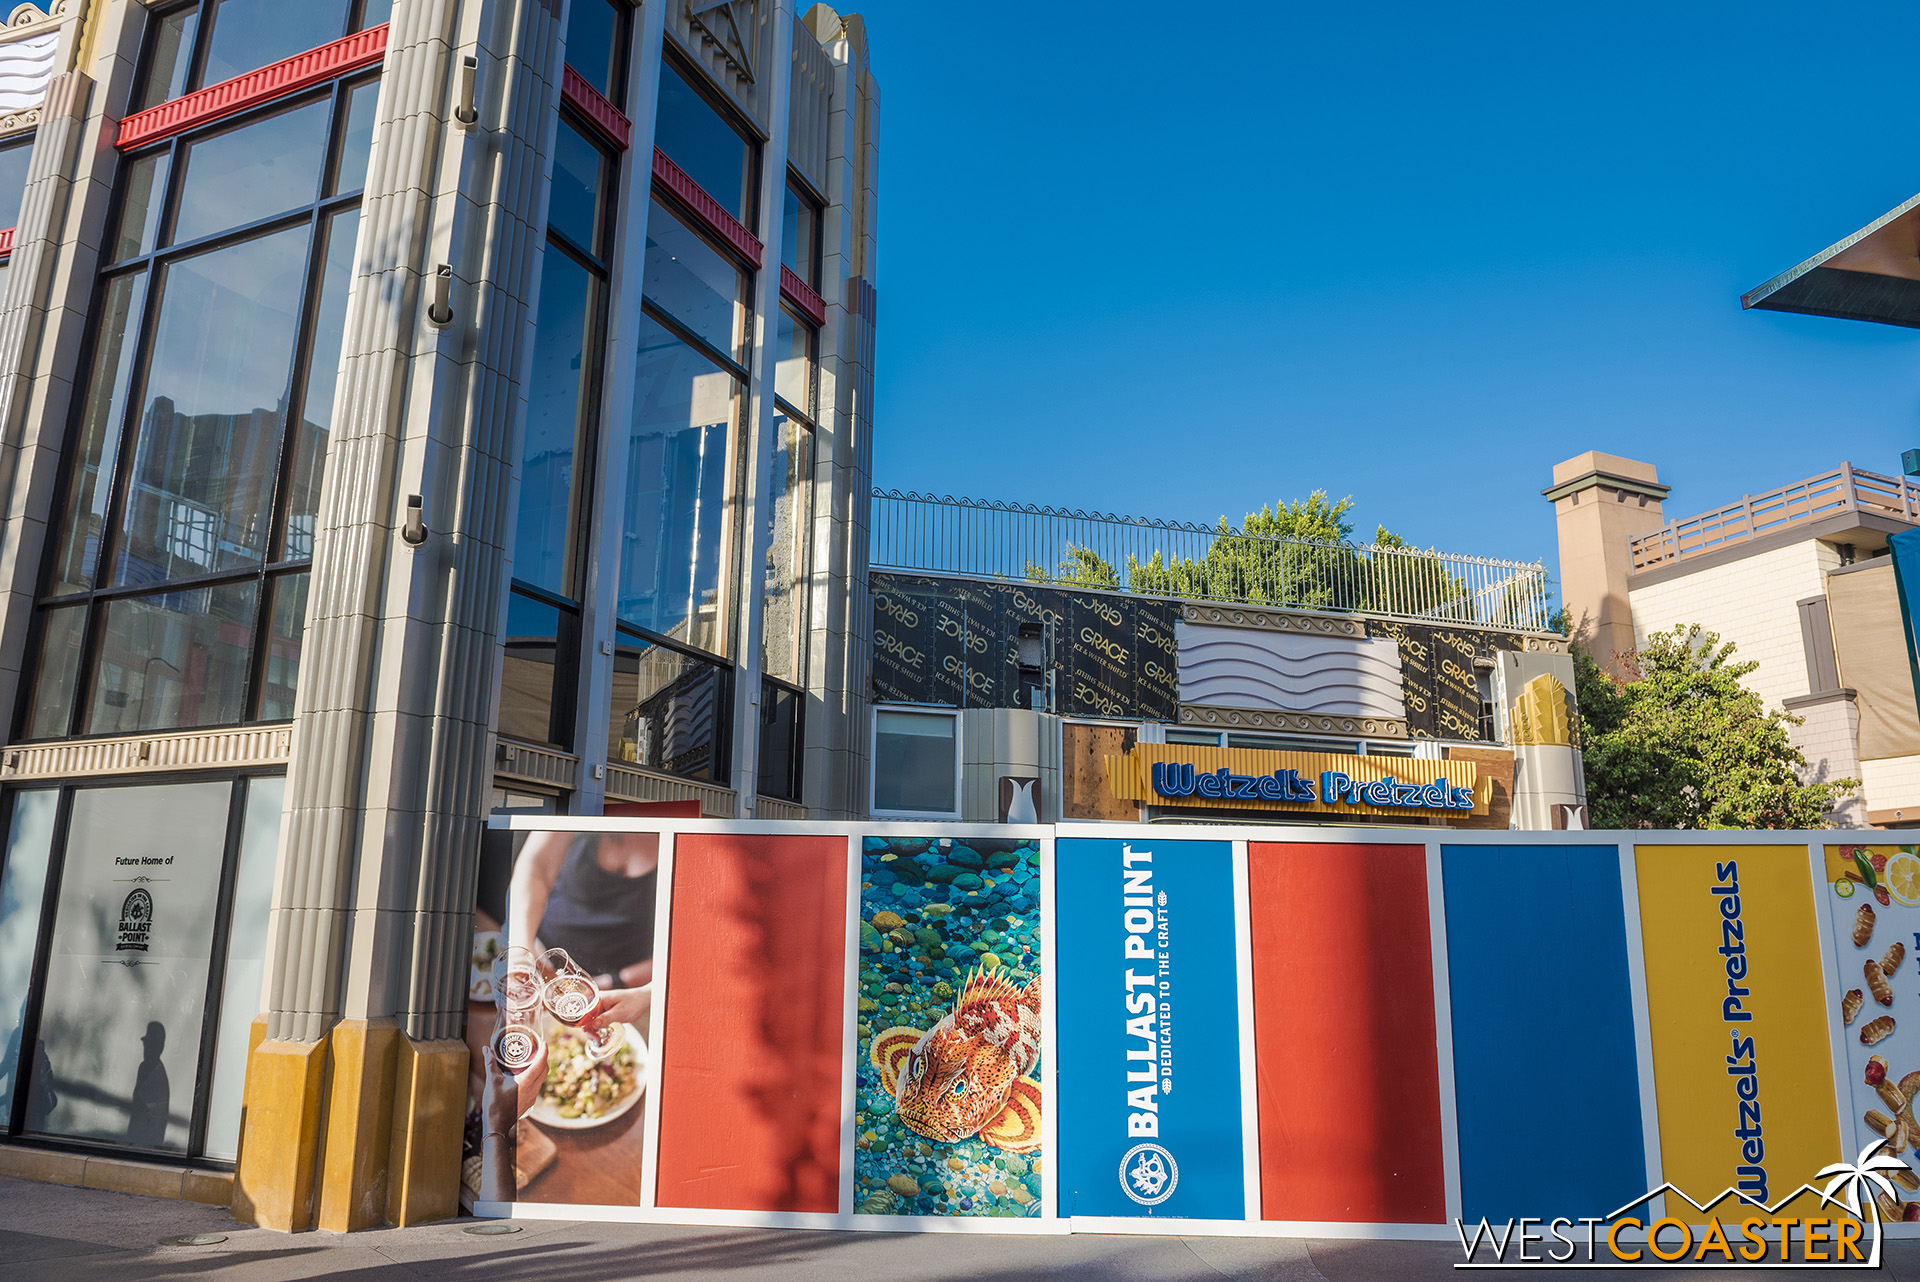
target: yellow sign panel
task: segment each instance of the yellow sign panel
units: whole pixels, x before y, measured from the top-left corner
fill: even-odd
[[[1114,797],[1154,805],[1229,810],[1266,809],[1314,813],[1378,813],[1409,817],[1440,817],[1488,813],[1493,780],[1479,777],[1472,761],[1381,757],[1182,745],[1140,744],[1124,756],[1107,757],[1106,768]]]
[[[1855,1155],[1841,1152],[1820,953],[1807,851],[1804,846],[1638,846],[1636,858],[1663,1176],[1700,1202],[1731,1188],[1772,1204],[1814,1179],[1823,1166]],[[1820,1213],[1809,1194],[1794,1201],[1786,1213]]]

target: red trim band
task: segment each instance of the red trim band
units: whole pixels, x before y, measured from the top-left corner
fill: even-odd
[[[712,232],[736,249],[757,269],[763,265],[764,247],[761,241],[743,226],[731,213],[656,147],[653,162],[653,180],[677,198]]]
[[[570,64],[563,68],[562,99],[595,126],[608,140],[624,151],[630,147],[631,121],[581,76]]]
[[[784,295],[810,317],[816,325],[823,325],[826,318],[826,304],[822,297],[802,278],[783,262],[781,269],[781,290]]]
[[[17,228],[9,227],[0,231],[0,260],[8,259],[13,251]]]
[[[389,28],[385,23],[124,118],[121,123],[115,147],[125,150],[168,138],[195,126],[216,120],[380,61],[386,52]]]

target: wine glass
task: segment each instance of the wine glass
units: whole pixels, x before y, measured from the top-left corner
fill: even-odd
[[[557,1019],[570,1026],[577,1026],[598,1006],[599,991],[593,980],[564,950],[548,949],[540,960],[553,971],[541,991],[541,999],[547,1010]]]
[[[496,958],[494,969],[495,992],[500,1006],[506,1011],[526,1011],[539,1004],[543,984],[532,953],[524,947],[512,946]]]
[[[500,1021],[495,1031],[493,1042],[496,1060],[501,1067],[516,1073],[532,1063],[540,1043],[540,1034],[534,1024],[532,1007],[520,1009],[503,1009]]]
[[[584,1019],[579,1026],[587,1056],[593,1063],[603,1063],[611,1059],[627,1043],[625,1024],[601,1015],[590,1015]]]

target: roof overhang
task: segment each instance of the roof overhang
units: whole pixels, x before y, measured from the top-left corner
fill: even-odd
[[[1783,311],[1920,328],[1920,195],[1915,196],[1864,228],[1742,296],[1742,308]]]

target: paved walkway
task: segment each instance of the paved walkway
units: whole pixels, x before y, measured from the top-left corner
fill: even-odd
[[[1487,1277],[1453,1270],[1459,1249],[1445,1244],[1081,1235],[1041,1237],[752,1230],[524,1221],[520,1233],[482,1237],[461,1232],[472,1220],[345,1235],[316,1232],[288,1235],[237,1226],[223,1209],[0,1178],[0,1280],[45,1282],[213,1278],[263,1282],[323,1277],[354,1282],[400,1282],[405,1279],[512,1279],[516,1282],[616,1282],[641,1278],[693,1282],[928,1282],[947,1279],[988,1282],[1066,1279],[1171,1282],[1360,1282]],[[1894,1243],[1880,1278],[1920,1282],[1920,1243]],[[1778,1270],[1759,1275],[1727,1269],[1684,1273],[1685,1278],[1832,1279],[1830,1269]],[[159,1238],[194,1233],[225,1233],[226,1241],[207,1247],[162,1246]],[[1583,1270],[1580,1278],[1632,1276],[1635,1270]]]

